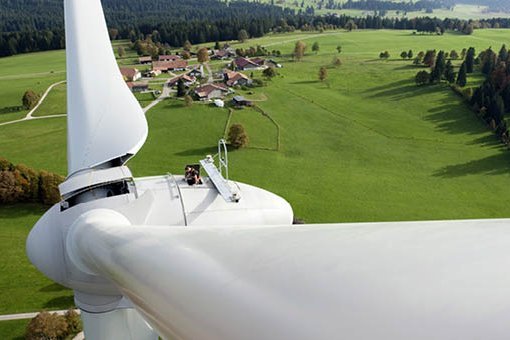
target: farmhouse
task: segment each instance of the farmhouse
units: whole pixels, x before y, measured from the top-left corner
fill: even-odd
[[[140,92],[147,91],[149,90],[149,86],[148,82],[128,82],[127,84],[131,91],[134,92]]]
[[[152,66],[152,70],[155,71],[167,72],[170,71],[181,71],[186,69],[188,65],[188,62],[184,60],[176,60],[174,61],[157,61],[153,62]]]
[[[201,78],[202,77],[204,73],[203,66],[201,63],[200,65],[196,65],[187,73],[189,76]]]
[[[250,59],[242,57],[238,57],[233,61],[233,65],[236,70],[252,70],[261,69],[266,67],[264,64],[264,59],[260,58],[256,58]]]
[[[238,85],[243,86],[251,84],[252,82],[250,78],[242,73],[234,71],[229,71],[224,73],[224,78],[227,86],[234,86]]]
[[[152,57],[150,56],[143,56],[138,58],[138,63],[141,64],[148,64],[152,63]]]
[[[159,55],[158,57],[158,61],[174,61],[182,59],[181,56],[175,55]]]
[[[180,79],[182,79],[184,81],[184,85],[189,88],[192,85],[196,82],[196,78],[188,75],[189,74],[183,74],[169,80],[167,83],[168,87],[172,87],[176,85],[179,80]]]
[[[126,68],[122,67],[121,66],[120,71],[125,81],[132,82],[133,82],[141,78],[142,76],[139,70],[135,68]]]
[[[211,57],[212,60],[225,60],[235,56],[235,53],[229,49],[222,49],[220,50],[215,50],[212,56]]]
[[[205,100],[220,99],[224,97],[229,92],[228,88],[223,84],[220,83],[216,84],[206,84],[195,88],[194,92],[197,97],[201,100]]]

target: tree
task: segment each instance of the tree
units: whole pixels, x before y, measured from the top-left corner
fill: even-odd
[[[189,51],[185,50],[184,49],[181,53],[182,58],[186,60],[190,59],[191,57],[191,55]]]
[[[295,47],[293,55],[296,60],[300,61],[303,57],[305,53],[306,49],[306,44],[302,41],[297,41],[295,45]]]
[[[341,66],[342,64],[342,62],[340,58],[338,57],[334,57],[332,61],[332,64],[336,67]]]
[[[440,50],[438,54],[436,59],[435,64],[430,76],[430,81],[431,83],[440,82],[444,74],[446,65],[445,64],[445,55],[444,51]]]
[[[216,50],[220,50],[220,45],[219,41],[216,41],[215,44],[214,49]]]
[[[499,52],[498,57],[500,61],[507,61],[508,57],[508,51],[505,44],[503,44]]]
[[[402,59],[407,59],[408,57],[408,53],[406,51],[402,51],[400,55]]]
[[[467,61],[463,62],[459,70],[456,82],[456,84],[462,87],[466,86],[467,82],[467,69],[466,62]]]
[[[13,171],[0,171],[0,203],[17,203],[23,194],[22,188],[19,184],[15,175]]]
[[[262,73],[268,79],[273,77],[277,75],[275,68],[271,67],[267,67],[269,68],[264,69]]]
[[[191,42],[188,40],[186,40],[183,45],[183,48],[184,50],[189,52],[191,50],[192,46]]]
[[[248,33],[245,29],[241,29],[238,33],[238,41],[242,43],[243,43],[250,38],[249,37]]]
[[[314,42],[312,46],[312,51],[315,52],[316,55],[320,49],[319,43],[318,42]]]
[[[353,30],[356,30],[358,27],[355,22],[351,19],[349,19],[345,25],[344,28],[350,32]]]
[[[244,125],[238,124],[234,124],[230,127],[228,135],[228,142],[236,149],[238,149],[244,147],[248,145],[249,139],[243,126]]]
[[[463,48],[461,52],[460,58],[463,60],[465,59],[467,53],[467,49],[465,48]]]
[[[204,63],[209,61],[209,52],[207,48],[203,47],[204,48],[200,48],[197,53],[197,59],[199,63]]]
[[[117,53],[120,58],[124,57],[125,54],[125,50],[123,46],[119,46],[117,50]]]
[[[473,73],[474,69],[475,50],[473,47],[470,47],[467,51],[465,59],[466,72],[469,73]]]
[[[456,60],[460,57],[459,56],[456,50],[452,50],[450,53],[450,58],[454,60]]]
[[[339,44],[336,48],[337,52],[340,54],[342,51],[342,46],[340,45]]]
[[[184,97],[186,94],[187,93],[186,88],[184,82],[185,81],[181,78],[179,78],[179,80],[177,82],[177,97]]]
[[[444,77],[447,81],[447,82],[451,84],[455,82],[455,74],[453,66],[450,60],[449,60],[445,66]]]
[[[436,55],[436,51],[434,50],[428,50],[425,54],[423,58],[423,64],[430,68],[434,67]]]
[[[423,85],[428,84],[430,79],[430,75],[427,71],[423,70],[417,73],[415,77],[415,81],[417,85]]]
[[[379,57],[381,59],[389,59],[390,55],[388,51],[383,51],[385,52],[380,52]]]
[[[408,59],[412,59],[414,55],[412,50],[409,50],[407,54]]]
[[[25,109],[30,110],[34,108],[37,104],[40,98],[41,97],[32,90],[27,90],[24,94],[22,98],[22,104]]]
[[[319,72],[318,76],[320,81],[322,82],[326,80],[328,76],[328,72],[326,68],[325,67],[321,67],[319,70]]]
[[[185,95],[184,98],[184,105],[187,107],[191,107],[193,103],[193,99],[192,98],[190,95]]]

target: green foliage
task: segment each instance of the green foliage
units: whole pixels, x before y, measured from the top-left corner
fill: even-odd
[[[230,145],[237,149],[248,146],[249,139],[244,128],[242,124],[233,124],[230,128],[228,134],[228,141]]]
[[[65,317],[55,313],[41,312],[36,317],[31,320],[27,327],[25,339],[30,340],[39,340],[43,339],[54,340],[60,340],[64,339],[69,334],[68,330],[68,326]]]
[[[238,33],[238,41],[242,43],[247,42],[245,41],[249,39],[249,35],[248,33],[245,29],[241,29]]]
[[[277,72],[275,68],[273,67],[269,67],[265,69],[264,69],[262,73],[264,76],[265,77],[269,79],[275,77],[277,74]]]
[[[117,53],[120,58],[124,57],[126,53],[124,48],[123,46],[119,46],[117,49]]]
[[[318,75],[320,81],[322,82],[326,80],[328,76],[328,72],[326,68],[324,67],[320,67]]]
[[[400,55],[402,59],[407,59],[408,57],[408,52],[406,51],[402,51]]]
[[[340,58],[338,57],[334,57],[332,61],[332,65],[336,67],[338,67],[342,65],[342,62]]]
[[[22,98],[22,104],[24,108],[28,110],[32,109],[36,106],[40,99],[40,96],[37,94],[32,90],[27,90],[24,94]]]
[[[183,79],[181,77],[177,82],[177,97],[184,97],[187,93],[186,87]]]
[[[197,53],[197,59],[199,63],[204,63],[209,61],[209,52],[207,48],[203,47],[204,48],[200,48]]]
[[[187,107],[191,107],[193,104],[193,100],[191,96],[189,95],[185,95],[184,98],[184,105]]]
[[[60,194],[58,189],[58,185],[63,182],[64,178],[60,175],[49,173],[45,171],[38,172],[23,165],[14,165],[4,159],[0,159],[0,167],[4,170],[0,170],[0,203],[34,202],[38,201],[44,204],[50,205],[60,201]]]
[[[381,59],[389,59],[390,57],[390,53],[387,51],[382,51],[384,52],[380,52],[379,57]]]
[[[430,81],[430,74],[426,71],[422,70],[417,73],[415,77],[415,81],[417,85],[424,85],[429,83]]]
[[[78,313],[73,309],[69,309],[65,314],[64,317],[66,321],[68,329],[69,334],[77,334],[82,331],[83,328],[81,319]]]
[[[302,41],[297,41],[294,48],[294,52],[293,55],[295,60],[300,61],[303,57],[305,53],[307,45]]]
[[[463,62],[459,70],[457,77],[456,84],[461,87],[462,87],[466,86],[467,82],[467,71],[466,62]]]
[[[319,43],[316,41],[315,41],[312,46],[312,51],[315,52],[316,55],[319,51],[320,49]]]

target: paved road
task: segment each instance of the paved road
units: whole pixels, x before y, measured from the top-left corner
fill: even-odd
[[[145,113],[151,109],[165,99],[169,97],[170,97],[170,93],[172,93],[172,89],[168,86],[168,81],[164,83],[163,89],[161,95],[156,99],[144,108],[143,107],[143,112]]]
[[[64,83],[66,82],[65,80],[50,85],[43,95],[40,99],[36,106],[31,110],[29,111],[25,117],[17,120],[0,123],[0,126],[12,124],[25,121],[32,120],[41,119],[56,118],[66,116],[65,114],[57,115],[43,116],[37,117],[33,117],[33,113],[37,110],[46,98],[51,90],[56,86]]]

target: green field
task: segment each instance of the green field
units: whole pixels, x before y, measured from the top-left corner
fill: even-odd
[[[432,13],[428,13],[424,10],[420,11],[409,12],[404,16],[402,11],[387,11],[386,17],[399,18],[405,17],[410,18],[430,16],[428,17],[436,17],[441,19],[448,18],[457,18],[466,20],[473,19],[488,19],[498,17],[507,18],[505,17],[510,17],[510,13],[506,12],[496,12],[487,10],[487,6],[482,6],[463,4],[457,4],[450,10],[445,8],[443,9],[434,9]],[[331,14],[345,15],[359,17],[370,15],[374,15],[375,11],[348,9],[328,9],[324,7],[319,7],[320,0],[307,0],[295,2],[294,0],[285,0],[281,1],[267,0],[263,0],[260,2],[273,3],[280,6],[293,9],[297,11],[306,9],[306,7],[310,6],[314,8],[316,14],[320,15]],[[304,7],[300,7],[303,2]],[[393,1],[396,2],[403,2],[401,1]]]
[[[322,222],[373,221],[510,217],[510,199],[505,193],[510,181],[510,152],[498,144],[495,138],[455,94],[444,85],[419,87],[414,84],[414,76],[420,68],[398,58],[402,50],[457,49],[473,46],[479,51],[490,46],[497,50],[504,43],[509,43],[507,30],[476,30],[472,36],[449,34],[442,36],[412,35],[410,31],[384,31],[375,31],[275,34],[233,46],[246,47],[258,44],[282,51],[280,74],[263,87],[239,92],[252,99],[279,124],[281,135],[281,149],[276,152],[276,126],[254,109],[235,110],[230,122],[244,124],[251,141],[250,147],[229,153],[231,178],[262,187],[283,196],[291,203],[297,216],[311,223]],[[147,113],[150,129],[149,137],[141,152],[128,164],[136,176],[158,175],[168,172],[181,173],[184,165],[215,153],[217,140],[223,136],[229,110],[197,103],[185,108],[181,101],[166,100]],[[68,291],[60,291],[31,267],[24,256],[24,240],[30,227],[44,210],[40,206],[0,207],[0,237],[8,254],[0,262],[2,269],[0,299],[1,314],[48,308],[64,308],[72,302]],[[65,118],[54,118],[0,126],[0,156],[36,168],[66,174]],[[0,107],[18,105],[23,92],[30,86],[42,92],[48,85],[64,78],[65,65],[62,50],[0,59]],[[64,87],[58,86],[36,114],[43,115],[65,112]],[[316,40],[320,46],[319,54],[308,52],[302,62],[293,62],[289,56],[297,40],[304,40],[310,47]],[[330,66],[338,45],[343,46],[341,67]],[[320,66],[328,67],[329,78],[324,82],[317,81]],[[380,61],[378,54],[387,49],[392,57],[387,61]],[[481,79],[476,74],[469,81],[474,86]],[[16,67],[18,58],[31,67]],[[6,326],[0,325],[0,338],[4,338],[1,333]]]

